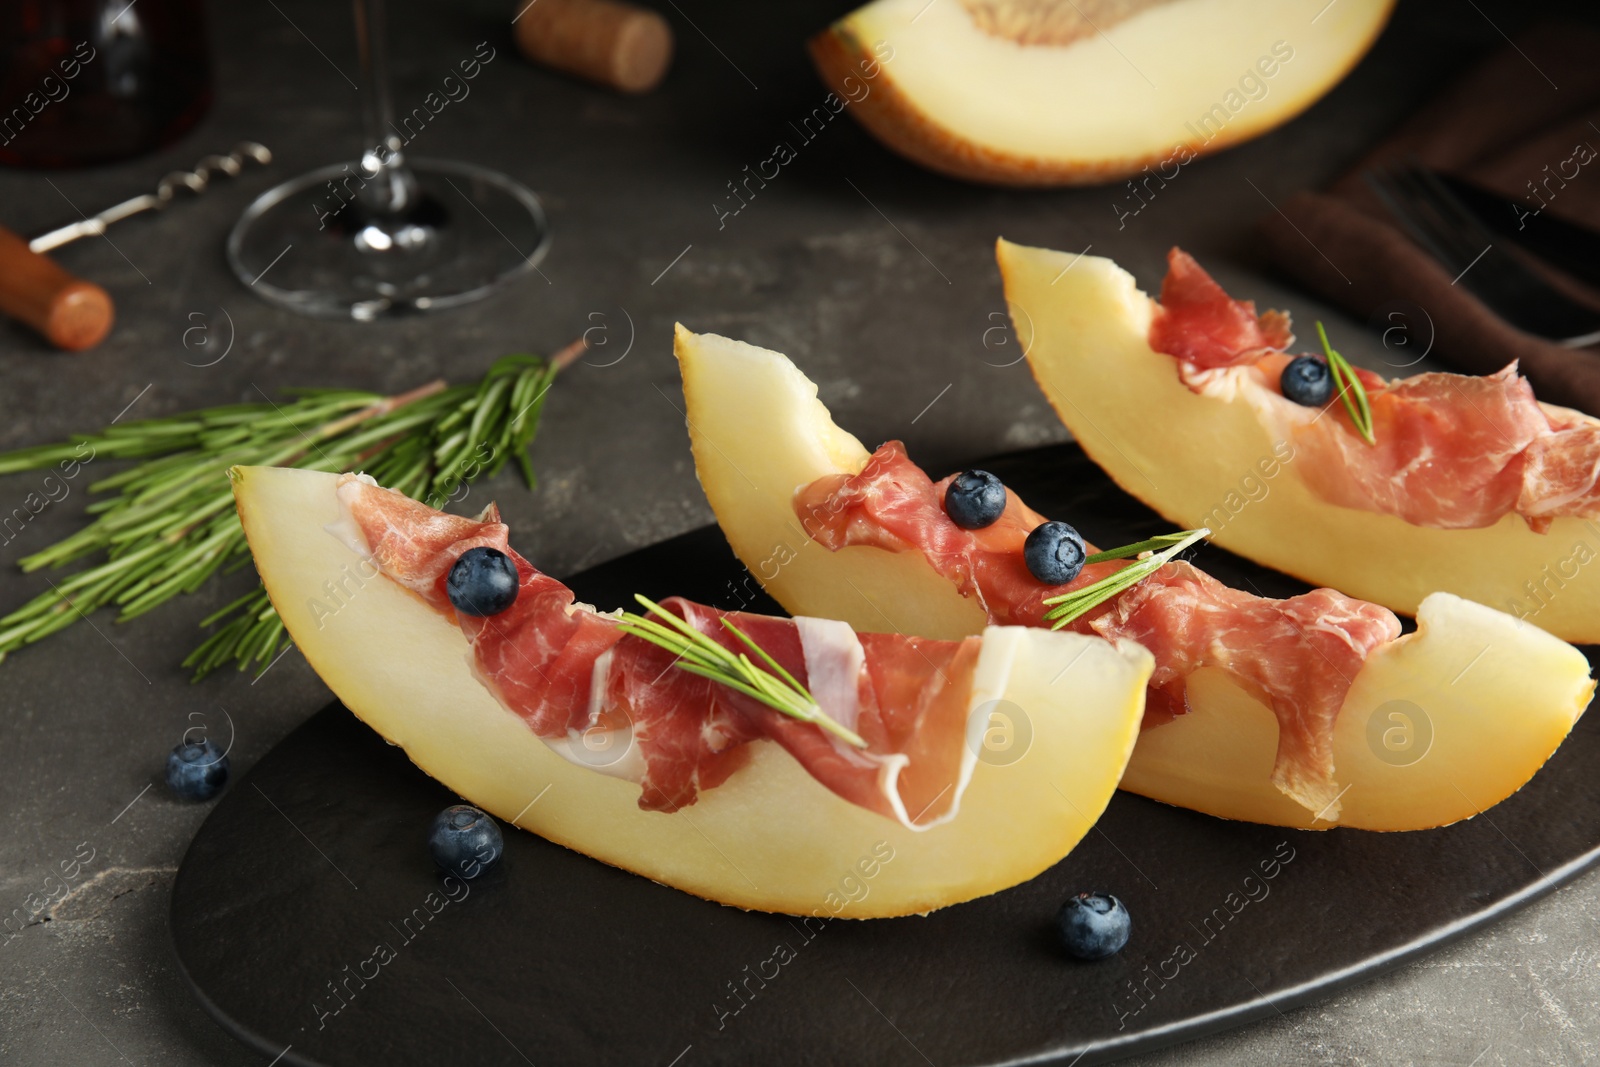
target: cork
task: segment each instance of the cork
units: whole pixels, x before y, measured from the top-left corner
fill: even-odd
[[[671,59],[674,39],[669,24],[658,13],[620,0],[532,0],[515,20],[514,31],[519,49],[529,58],[545,66],[622,92],[637,93],[651,90],[663,79]]]

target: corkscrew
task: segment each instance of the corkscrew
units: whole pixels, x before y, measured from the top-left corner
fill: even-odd
[[[240,141],[225,155],[209,155],[198,161],[192,170],[168,172],[158,183],[154,192],[142,194],[28,240],[0,227],[0,312],[28,324],[59,348],[76,351],[93,347],[105,337],[113,322],[114,310],[110,295],[99,286],[73,276],[42,254],[85,237],[103,235],[111,224],[145,212],[165,210],[182,189],[197,195],[206,192],[215,176],[237,177],[247,160],[264,165],[273,159],[270,150],[256,142]]]
[[[154,192],[139,195],[105,209],[94,215],[55,229],[29,240],[28,248],[35,253],[42,253],[85,237],[102,235],[110,225],[129,217],[149,211],[162,211],[171,203],[180,188],[197,195],[206,192],[213,176],[219,174],[233,179],[240,173],[247,159],[263,165],[271,163],[272,155],[269,149],[256,142],[240,141],[225,155],[210,154],[199,161],[191,171],[171,171],[159,181]]]

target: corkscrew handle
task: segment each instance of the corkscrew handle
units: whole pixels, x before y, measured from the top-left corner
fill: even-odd
[[[71,351],[80,351],[97,345],[110,330],[114,317],[114,309],[110,296],[99,286],[75,277],[48,258],[31,249],[27,240],[0,227],[0,312],[30,326],[57,347]]]

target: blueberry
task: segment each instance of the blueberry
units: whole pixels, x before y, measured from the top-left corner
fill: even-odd
[[[169,753],[166,763],[166,781],[174,793],[182,799],[202,801],[210,799],[222,791],[229,776],[229,758],[213,741],[183,741]]]
[[[1057,924],[1062,945],[1070,955],[1083,960],[1104,959],[1121,951],[1128,942],[1131,930],[1131,917],[1122,902],[1112,894],[1084,892],[1068,899],[1057,914]]]
[[[944,500],[945,509],[951,520],[959,527],[970,531],[990,526],[1001,517],[1006,507],[1007,495],[1004,485],[999,478],[988,472],[980,470],[967,470],[955,476],[946,489]]]
[[[502,832],[491,816],[470,805],[458,804],[444,809],[433,821],[430,832],[429,845],[433,860],[445,871],[466,879],[474,878],[498,861],[503,851]]]
[[[1078,576],[1088,555],[1084,540],[1073,527],[1064,522],[1050,521],[1037,526],[1027,537],[1024,546],[1024,560],[1029,571],[1041,582],[1052,585],[1066,584]]]
[[[457,612],[467,616],[484,617],[502,613],[515,602],[519,587],[519,576],[514,562],[504,553],[490,547],[481,546],[467,550],[456,560],[449,573],[446,585],[448,598]]]
[[[1312,356],[1301,356],[1292,360],[1283,370],[1280,381],[1282,393],[1289,400],[1305,406],[1323,406],[1332,398],[1334,385],[1331,371],[1326,363]]]

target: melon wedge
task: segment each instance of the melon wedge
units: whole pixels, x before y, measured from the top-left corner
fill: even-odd
[[[1434,594],[1421,603],[1417,631],[1375,652],[1356,677],[1336,723],[1335,776],[1344,792],[1337,824],[1373,830],[1421,829],[1469,818],[1520,789],[1557,748],[1585,708],[1594,689],[1585,657],[1570,645],[1513,617],[1448,594]],[[806,539],[792,510],[793,491],[823,475],[860,472],[870,455],[858,440],[835,425],[812,383],[783,355],[717,336],[694,334],[678,326],[675,347],[684,382],[689,432],[700,482],[731,546],[771,595],[792,612],[844,619],[860,630],[952,635],[982,632],[985,616],[920,556],[861,546],[833,553]],[[1290,800],[1269,783],[1279,728],[1270,710],[1212,669],[1191,678],[1191,713],[1142,732],[1121,785],[1158,800],[1233,819],[1311,828],[1335,825]]]
[[[1546,535],[1534,533],[1514,514],[1487,528],[1445,530],[1411,525],[1398,517],[1329,504],[1312,493],[1282,456],[1293,453],[1263,426],[1245,399],[1199,397],[1180,382],[1172,357],[1152,351],[1146,341],[1154,305],[1128,273],[1109,260],[1026,247],[1001,240],[997,252],[1013,323],[1034,375],[1053,407],[1088,455],[1128,492],[1183,528],[1207,525],[1220,546],[1270,567],[1412,615],[1431,591],[1446,591],[1511,613],[1564,639],[1582,643],[1600,642],[1600,567],[1584,566],[1600,554],[1600,521],[1557,517]]]
[[[639,785],[564,760],[495,700],[473,674],[468,643],[456,626],[380,574],[323,528],[339,518],[334,474],[249,466],[233,470],[235,499],[259,573],[294,642],[344,705],[393,744],[400,745],[421,769],[494,816],[606,862],[703,897],[748,909],[859,919],[923,912],[1016,885],[1056,863],[1087,833],[1115,790],[1138,731],[1152,658],[1139,646],[1012,627],[985,630],[975,681],[969,743],[983,747],[956,819],[920,833],[846,802],[819,785],[777,744],[760,740],[749,764],[677,814],[649,813],[638,808]],[[991,701],[1005,701],[1026,713],[1032,743],[1018,754],[988,759]],[[329,612],[330,588],[340,591],[339,606]]]
[[[1131,196],[1125,210],[1134,212],[1194,157],[1250,139],[1299,114],[1335,85],[1367,51],[1389,17],[1392,0],[1051,0],[877,0],[843,18],[811,41],[811,54],[822,76],[849,112],[883,143],[917,163],[958,178],[1013,185],[1051,186],[1111,181],[1151,167],[1144,193]]]

